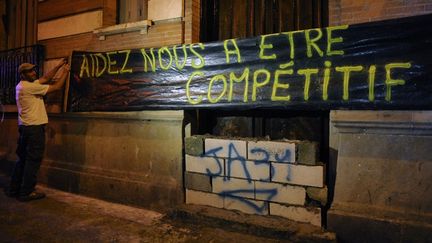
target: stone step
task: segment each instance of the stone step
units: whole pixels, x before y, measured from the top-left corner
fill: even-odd
[[[292,221],[281,217],[252,215],[246,214],[236,211],[230,211],[222,209],[205,206],[193,205],[184,205],[178,207],[165,216],[169,219],[176,220],[180,219],[181,221],[199,225],[199,226],[225,228],[233,231],[264,237],[291,242],[337,242],[335,233],[327,231],[320,227],[309,224]]]

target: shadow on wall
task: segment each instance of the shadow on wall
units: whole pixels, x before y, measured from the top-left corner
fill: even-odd
[[[17,115],[15,114],[6,113],[4,119],[0,123],[0,171],[8,175],[12,173],[14,162],[12,162],[16,160],[16,156],[15,152],[17,144],[18,134]]]
[[[328,189],[328,200],[326,205],[325,206],[325,211],[329,210],[333,201],[335,190],[336,179],[337,173],[337,166],[338,150],[337,150],[333,148],[329,148],[329,160],[327,168],[327,174],[326,174]],[[323,222],[327,222],[327,218],[326,217]],[[324,215],[325,218],[327,215]]]
[[[86,136],[88,128],[88,122],[84,121],[76,122],[68,122],[62,121],[60,122],[52,122],[47,125],[46,134],[47,138],[45,154],[44,160],[41,167],[40,176],[41,182],[46,183],[48,186],[73,193],[81,193],[82,191],[80,177],[82,171],[85,164],[86,148],[86,140],[81,138]]]

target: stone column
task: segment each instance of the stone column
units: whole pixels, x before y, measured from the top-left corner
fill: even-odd
[[[329,230],[335,231],[340,239],[352,242],[404,242],[408,241],[423,242],[432,240],[432,111],[332,111],[330,117],[331,122],[330,143],[331,150],[330,183],[334,184],[333,198],[327,221]]]

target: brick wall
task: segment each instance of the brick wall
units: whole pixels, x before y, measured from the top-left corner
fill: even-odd
[[[195,204],[240,211],[249,214],[268,215],[284,217],[292,220],[321,226],[321,206],[325,206],[327,199],[327,191],[324,181],[324,166],[318,162],[317,145],[311,142],[291,141],[260,141],[244,139],[239,140],[198,136],[192,136],[185,139],[185,149],[186,153],[185,168],[186,204]]]
[[[155,25],[148,29],[148,34],[141,34],[138,32],[132,32],[121,34],[107,36],[105,40],[99,40],[97,36],[92,33],[88,33],[40,41],[46,48],[46,58],[48,59],[69,56],[73,50],[90,51],[105,51],[127,49],[137,48],[160,47],[166,45],[182,44],[182,26],[181,22],[175,22],[173,23],[164,23]]]
[[[329,25],[331,26],[345,24],[361,23],[389,19],[432,13],[432,1],[428,0],[329,0]]]
[[[46,55],[45,58],[49,60],[52,59],[71,56],[72,51],[105,51],[129,49],[158,47],[176,45],[186,43],[199,42],[200,0],[183,0],[184,12],[184,20],[176,19],[158,21],[148,28],[147,34],[142,34],[138,31],[132,32],[128,32],[106,36],[106,40],[99,40],[98,36],[91,32],[84,33],[49,39],[39,41],[38,43],[45,46]],[[54,18],[58,18],[88,11],[99,10],[103,10],[103,27],[111,26],[116,24],[116,17],[117,7],[116,0],[80,1],[72,5],[68,1],[59,0],[65,4],[57,4],[51,1],[42,2],[39,6],[39,20],[44,21]],[[48,105],[48,111],[53,112],[58,112],[61,105],[57,102],[63,100],[62,94],[49,94]],[[54,8],[55,12],[49,11]]]
[[[139,48],[159,47],[167,45],[171,45],[196,42],[199,41],[199,16],[200,0],[184,0],[184,9],[185,13],[184,24],[181,20],[175,21],[165,21],[159,22],[152,26],[148,30],[148,34],[141,34],[138,32],[131,32],[106,36],[106,40],[101,41],[93,32],[39,41],[39,43],[46,46],[46,58],[49,59],[69,56],[73,50],[96,51],[105,51],[126,49]],[[98,6],[87,6],[90,10],[101,6],[103,10],[103,25],[107,26],[115,24],[115,18],[116,6],[115,1],[109,0],[104,0],[102,5],[93,4]],[[42,5],[47,9],[49,6]],[[49,1],[44,4],[48,5]],[[83,5],[83,10],[86,10]]]

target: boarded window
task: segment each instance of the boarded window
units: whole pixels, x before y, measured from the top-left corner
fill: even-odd
[[[146,20],[148,16],[148,0],[119,0],[118,3],[118,8],[119,24],[124,23],[141,21],[142,20]]]
[[[324,27],[328,25],[328,5],[327,0],[208,0],[202,2],[202,8],[201,41],[204,42],[235,38],[249,37],[258,35],[282,32],[309,28]]]

